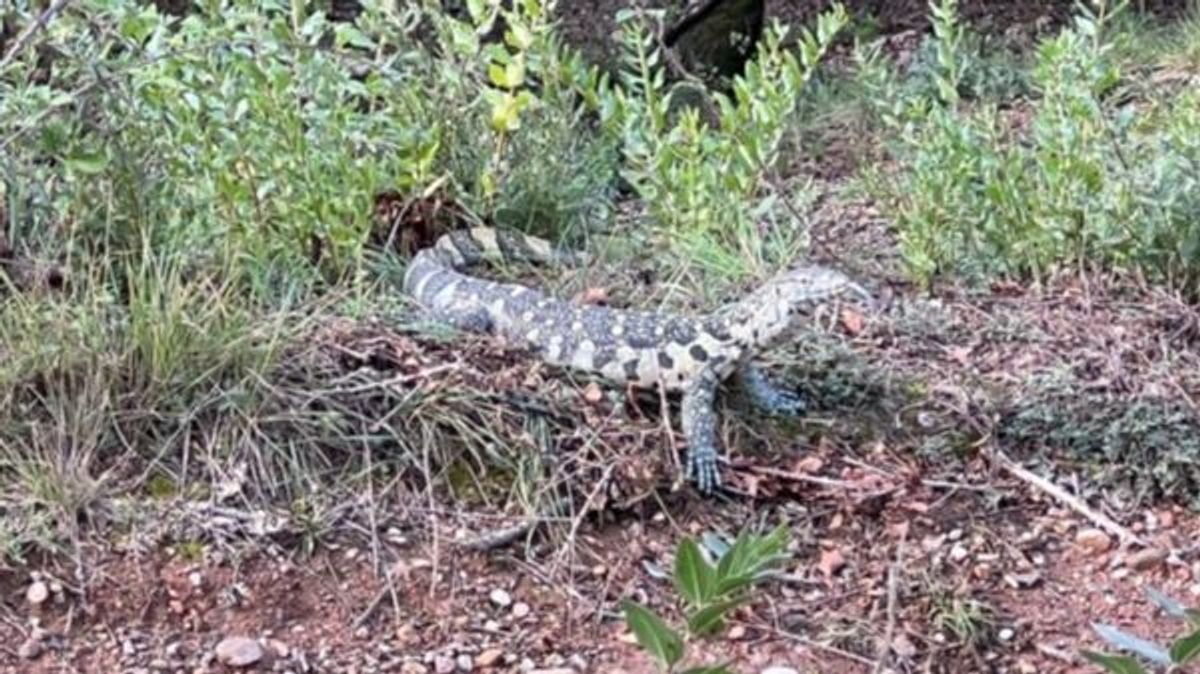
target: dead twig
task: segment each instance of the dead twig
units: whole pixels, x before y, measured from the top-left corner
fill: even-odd
[[[53,18],[69,4],[72,0],[58,0],[40,14],[14,41],[8,51],[0,61],[0,71],[8,66],[27,45],[37,33],[46,27]]]
[[[366,622],[382,603],[385,598],[390,596],[398,609],[398,598],[396,595],[393,579],[396,572],[400,567],[397,565],[385,573],[383,585],[376,593],[367,606],[352,623],[352,631],[357,631]]]
[[[832,488],[848,490],[860,489],[858,485],[847,481],[829,478],[762,466],[747,466],[748,470],[753,473],[777,478],[786,481],[806,483]]]
[[[477,552],[485,552],[499,548],[505,547],[525,536],[538,527],[552,521],[559,521],[560,518],[553,516],[549,517],[538,515],[531,516],[516,524],[498,529],[471,539],[457,543],[458,546],[464,549]],[[565,502],[561,501],[552,508],[555,514],[562,511],[565,506]]]
[[[902,568],[905,545],[905,536],[901,536],[896,549],[895,562],[888,568],[886,619],[886,627],[883,641],[878,645],[876,665],[873,670],[874,674],[880,674],[890,662],[893,642],[895,637],[899,575]]]
[[[877,662],[869,658],[831,645],[821,643],[800,635],[792,633],[765,623],[747,625],[759,629],[768,631],[778,636],[800,644],[808,648],[840,657],[854,662],[872,667],[877,666]]]
[[[1052,482],[1024,468],[1008,457],[998,447],[990,446],[985,452],[994,463],[1013,476],[1031,485],[1055,499],[1122,541],[1145,545],[1144,541],[1130,530],[1122,526],[1110,518],[1092,508],[1080,499],[1067,492]]]

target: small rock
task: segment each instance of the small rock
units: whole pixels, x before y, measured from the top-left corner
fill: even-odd
[[[584,400],[591,404],[597,404],[603,400],[604,394],[599,385],[594,382],[589,382],[584,389],[583,394]]]
[[[282,641],[275,639],[271,639],[266,642],[268,646],[278,658],[288,658],[290,654],[290,649],[288,645]]]
[[[203,577],[201,573],[197,571],[194,571],[189,574],[188,578],[190,585],[194,588],[201,588],[203,585]]]
[[[1172,529],[1175,525],[1175,517],[1173,512],[1168,510],[1160,513],[1159,516],[1159,521],[1162,528],[1167,529]]]
[[[893,640],[892,647],[893,652],[898,656],[902,658],[909,659],[915,657],[917,653],[916,647],[909,638],[905,634],[901,633]]]
[[[798,671],[792,668],[783,666],[772,666],[762,670],[762,674],[799,674]]]
[[[504,656],[504,650],[500,648],[489,648],[480,653],[476,658],[475,663],[478,667],[485,668],[492,667],[500,662]]]
[[[999,630],[997,635],[1000,641],[1004,642],[1008,642],[1012,640],[1015,636],[1015,631],[1011,628],[1006,627]]]
[[[492,603],[502,608],[509,607],[512,603],[512,599],[510,594],[503,589],[497,588],[490,593],[489,598]]]
[[[529,674],[578,674],[574,669],[567,667],[552,667],[554,668],[534,669],[529,671]]]
[[[969,552],[963,544],[959,543],[955,543],[951,548],[949,556],[955,562],[962,562],[969,556]]]
[[[41,642],[35,639],[31,638],[24,641],[18,648],[18,655],[21,659],[28,660],[33,660],[38,658],[43,652],[43,646]]]
[[[734,625],[727,631],[727,637],[731,640],[738,641],[744,638],[746,634],[746,629],[741,625]]]
[[[501,628],[500,623],[493,619],[489,619],[484,623],[483,628],[484,631],[490,633],[496,633],[500,631]]]
[[[467,672],[471,672],[474,667],[474,661],[469,654],[461,654],[456,659],[456,666],[458,671]]]
[[[1111,540],[1107,533],[1099,529],[1093,528],[1081,529],[1076,535],[1075,540],[1076,545],[1085,551],[1092,554],[1098,554],[1106,552],[1111,547]]]
[[[452,674],[455,669],[455,663],[453,659],[447,656],[441,655],[434,658],[433,662],[435,674]]]
[[[223,664],[229,667],[242,668],[250,666],[260,661],[264,656],[264,651],[262,647],[256,640],[239,636],[227,637],[217,644],[215,651],[217,659]]]
[[[403,664],[400,670],[401,674],[428,674],[428,668],[420,663],[410,661]]]
[[[26,599],[29,604],[36,606],[40,605],[48,599],[50,592],[48,585],[44,582],[39,580],[32,583],[28,588],[26,594]]]
[[[1165,549],[1157,548],[1146,548],[1130,556],[1127,560],[1127,565],[1132,569],[1136,571],[1146,571],[1159,565],[1167,558],[1168,554]]]
[[[525,618],[531,613],[531,608],[526,602],[516,602],[512,608],[512,618],[519,620]]]
[[[1004,577],[1005,582],[1013,588],[1016,589],[1030,588],[1040,583],[1042,579],[1041,574],[1035,571],[1025,573],[1007,574]]]

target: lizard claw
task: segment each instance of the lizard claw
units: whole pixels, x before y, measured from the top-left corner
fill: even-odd
[[[778,392],[775,398],[772,411],[777,415],[793,417],[800,416],[808,409],[808,403],[805,397],[801,394],[797,392],[787,390]]]
[[[721,475],[717,464],[715,451],[705,452],[692,449],[689,453],[685,476],[688,480],[693,481],[700,492],[707,495],[711,493],[721,485]]]

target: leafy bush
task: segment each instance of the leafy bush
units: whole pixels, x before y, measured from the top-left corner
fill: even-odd
[[[709,636],[724,628],[724,616],[749,599],[748,589],[763,578],[765,572],[787,557],[784,553],[787,544],[786,529],[780,527],[765,536],[743,532],[730,547],[713,536],[706,546],[720,549],[715,564],[709,561],[699,545],[689,537],[681,541],[676,551],[673,579],[674,588],[683,597],[686,609],[686,634],[689,639]],[[642,648],[654,657],[663,672],[676,672],[686,653],[687,639],[648,608],[630,600],[621,603],[626,620]],[[727,665],[690,666],[682,674],[733,674]]]
[[[1042,277],[1060,266],[1138,268],[1151,277],[1186,282],[1200,277],[1200,230],[1197,226],[1197,166],[1200,150],[1195,131],[1200,121],[1200,98],[1194,91],[1162,103],[1156,124],[1141,124],[1132,107],[1117,107],[1111,96],[1122,79],[1105,33],[1113,11],[1102,2],[1081,10],[1072,27],[1038,46],[1033,76],[1040,97],[1033,102],[1027,134],[1014,129],[996,104],[984,102],[971,109],[963,105],[959,93],[964,70],[956,48],[958,32],[954,0],[943,0],[935,5],[934,20],[938,41],[938,95],[904,97],[875,59],[863,54],[864,77],[875,83],[881,118],[894,134],[890,148],[899,162],[898,176],[868,175],[868,181],[896,223],[905,260],[914,276],[926,283],[941,272],[959,272],[975,278],[1003,275]]]
[[[461,126],[444,146],[449,171],[460,188],[457,197],[481,216],[499,225],[556,237],[606,212],[618,159],[614,143],[594,133],[592,119],[606,81],[597,67],[586,64],[578,54],[560,43],[550,18],[556,3],[524,0],[508,8],[496,0],[476,0],[467,3],[467,21],[435,11],[425,17],[436,27],[439,44],[426,68],[433,75],[426,87],[445,99],[435,109],[451,110],[472,122]],[[488,42],[481,39],[500,20],[504,21],[503,43]]]
[[[755,58],[747,63],[744,75],[734,79],[732,94],[696,92],[696,84],[686,80],[668,87],[663,52],[648,21],[657,15],[627,11],[618,17],[622,25],[623,69],[617,85],[601,90],[602,125],[621,144],[627,165],[622,174],[644,200],[658,230],[685,247],[690,257],[709,267],[734,276],[754,270],[770,252],[759,222],[781,196],[764,191],[801,93],[833,38],[848,20],[841,4],[819,17],[815,33],[804,29],[796,54],[783,47],[784,29],[777,23],[764,33]],[[778,232],[785,247],[796,234],[794,230]]]

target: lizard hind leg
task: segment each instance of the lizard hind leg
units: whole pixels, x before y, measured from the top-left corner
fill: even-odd
[[[799,393],[777,384],[759,367],[746,362],[736,370],[734,378],[738,389],[755,408],[769,415],[794,417],[803,414],[808,406],[807,400]]]

